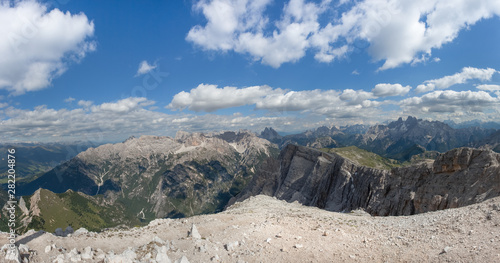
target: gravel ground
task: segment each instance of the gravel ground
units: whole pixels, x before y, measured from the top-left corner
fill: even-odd
[[[30,262],[167,262],[166,255],[171,262],[356,262],[500,262],[500,197],[470,206],[410,216],[390,217],[372,217],[361,210],[348,213],[335,213],[294,203],[288,203],[266,196],[256,196],[231,206],[228,210],[218,214],[198,216],[185,219],[159,219],[142,228],[114,229],[99,233],[88,232],[68,237],[59,237],[52,234],[32,231],[17,238],[18,242],[29,247],[21,250],[21,257],[30,257]],[[2,245],[8,242],[7,233],[1,233],[0,238]],[[192,229],[193,223],[197,229]]]

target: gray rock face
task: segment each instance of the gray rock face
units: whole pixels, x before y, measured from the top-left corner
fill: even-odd
[[[297,201],[305,205],[314,206],[332,211],[349,211],[361,208],[373,215],[406,215],[469,205],[500,195],[500,155],[493,152],[466,148],[459,148],[440,155],[433,164],[422,164],[393,169],[389,171],[370,168],[358,165],[338,155],[324,153],[313,149],[300,146],[288,145],[280,154],[279,159],[267,159],[252,181],[244,191],[229,203],[231,204],[257,194],[265,194],[290,202]]]

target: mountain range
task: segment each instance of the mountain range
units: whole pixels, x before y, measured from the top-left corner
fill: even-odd
[[[387,124],[381,124],[368,127],[360,125],[356,126],[330,127],[325,126],[298,134],[281,136],[271,128],[266,128],[259,136],[277,144],[282,148],[289,144],[294,144],[316,148],[334,148],[350,146],[355,146],[378,154],[385,157],[402,161],[409,161],[413,156],[429,151],[445,152],[458,147],[485,147],[497,150],[498,141],[495,129],[489,129],[478,127],[470,127],[455,129],[442,122],[424,120],[410,116],[405,119],[401,118]]]
[[[362,208],[374,215],[404,215],[466,205],[499,195],[499,190],[489,183],[498,179],[498,156],[489,149],[498,150],[500,143],[498,131],[475,127],[455,129],[442,122],[428,121],[409,117],[382,125],[366,126],[321,127],[298,134],[282,136],[271,128],[266,128],[259,136],[249,131],[206,133],[178,132],[175,137],[145,136],[131,137],[123,142],[88,148],[69,160],[18,183],[16,189],[20,204],[17,211],[21,232],[33,228],[51,231],[68,225],[96,230],[121,225],[142,225],[156,218],[179,218],[218,212],[231,203],[258,194],[265,194],[289,201],[293,201],[334,211],[347,211]],[[4,208],[0,221],[8,215]],[[59,216],[60,211],[67,211],[64,217]],[[61,158],[61,154],[45,158]],[[464,146],[482,148],[473,150]],[[457,193],[447,194],[451,189]]]
[[[178,132],[175,138],[152,136],[131,137],[122,143],[102,145],[96,148],[90,148],[68,161],[39,176],[30,182],[20,183],[16,186],[17,193],[30,202],[31,209],[22,212],[25,227],[50,228],[42,225],[52,215],[44,214],[42,209],[33,209],[39,201],[49,198],[56,200],[66,199],[58,203],[65,204],[57,210],[67,209],[73,211],[78,205],[93,206],[97,212],[111,206],[118,207],[122,219],[112,223],[101,217],[99,226],[147,222],[156,218],[171,217],[176,218],[221,211],[230,198],[238,194],[252,177],[259,163],[271,156],[278,154],[278,150],[273,144],[246,131],[207,134]],[[76,227],[82,225],[82,221],[70,220],[66,223]],[[37,213],[33,210],[39,210],[43,213]],[[80,201],[72,202],[77,197]],[[82,193],[75,196],[75,192]]]

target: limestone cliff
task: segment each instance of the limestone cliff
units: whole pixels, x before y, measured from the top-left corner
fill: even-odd
[[[265,194],[290,202],[297,201],[305,205],[314,206],[332,211],[348,211],[361,208],[373,215],[407,215],[473,204],[500,195],[500,155],[491,151],[466,148],[458,148],[442,154],[432,163],[423,163],[401,168],[395,168],[389,171],[361,166],[336,154],[330,154],[301,146],[289,145],[282,151],[277,159],[271,158],[265,161],[250,184],[231,203],[258,194]]]

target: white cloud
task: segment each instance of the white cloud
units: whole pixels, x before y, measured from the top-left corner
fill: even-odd
[[[340,99],[341,100],[345,102],[349,105],[356,105],[361,103],[366,100],[375,98],[374,97],[374,96],[371,92],[367,92],[362,90],[357,90],[347,89],[342,92],[339,97]]]
[[[492,77],[496,70],[491,68],[481,69],[470,67],[464,67],[461,72],[456,73],[453,75],[449,75],[438,79],[428,80],[423,83],[425,84],[418,85],[415,91],[418,93],[433,91],[435,89],[446,89],[454,85],[466,83],[469,79],[470,80],[476,79],[482,81],[489,81]]]
[[[313,50],[315,59],[321,62],[329,62],[343,57],[352,50],[367,48],[356,44],[362,41],[369,43],[367,51],[375,60],[384,62],[380,70],[390,69],[405,64],[427,61],[431,57],[432,49],[438,49],[455,39],[461,30],[475,24],[479,20],[500,15],[500,3],[496,0],[465,0],[450,4],[446,1],[431,0],[425,1],[397,0],[360,1],[353,4],[349,9],[335,17],[325,15],[325,13],[338,5],[337,1],[325,0],[318,3],[305,0],[291,0],[286,2],[279,20],[272,21],[264,14],[271,0],[252,1],[248,0],[235,1],[223,0],[200,0],[193,8],[202,13],[207,20],[206,25],[195,25],[189,32],[186,39],[206,50],[233,51],[252,56],[254,60],[276,67],[288,62],[294,62],[305,56],[307,50]],[[439,58],[433,58],[437,62]]]
[[[372,88],[372,91],[373,95],[377,97],[396,96],[401,96],[405,95],[410,91],[411,87],[409,86],[404,86],[404,87],[400,84],[392,84],[380,83],[382,84],[377,84],[373,90]]]
[[[210,112],[226,108],[255,104],[260,99],[269,94],[282,92],[281,89],[273,89],[268,86],[255,86],[243,88],[230,87],[218,88],[217,85],[201,84],[188,92],[183,91],[175,95],[171,102],[167,107],[167,108],[175,110],[181,110],[187,107],[189,110]]]
[[[93,102],[92,101],[80,100],[79,102],[78,100],[78,105],[83,107],[86,108],[90,108],[88,107],[92,106]]]
[[[149,73],[149,72],[157,67],[157,65],[151,65],[145,60],[139,64],[139,66],[136,75],[137,76],[143,75]]]
[[[500,91],[500,85],[488,84],[484,84],[476,86],[477,89],[491,92],[498,91]]]
[[[75,98],[69,97],[65,99],[64,102],[69,103],[73,102],[74,100],[75,102]]]
[[[91,110],[94,112],[107,112],[118,113],[123,114],[134,110],[141,109],[146,106],[152,105],[156,102],[145,99],[144,97],[132,97],[124,99],[117,101],[119,102],[108,103],[104,103],[100,105],[96,106],[92,106]]]
[[[245,88],[227,87],[219,88],[215,85],[202,84],[188,92],[183,91],[175,95],[171,103],[166,107],[173,110],[181,110],[187,108],[191,110],[210,112],[220,109],[248,105],[255,105],[255,110],[266,110],[270,114],[282,114],[300,111],[303,114],[313,114],[317,116],[323,115],[329,117],[338,117],[342,118],[351,117],[359,117],[368,118],[368,116],[376,117],[381,112],[380,105],[393,102],[384,102],[374,101],[377,97],[371,92],[360,90],[347,89],[342,91],[332,90],[318,90],[288,91],[280,89],[274,89],[268,86],[257,86]],[[406,88],[401,87],[402,91]]]
[[[57,9],[48,11],[46,6],[35,1],[0,1],[0,8],[0,57],[0,89],[6,89],[14,95],[18,95],[28,92],[42,89],[50,85],[53,79],[64,73],[71,62],[79,61],[96,48],[95,42],[87,40],[94,35],[94,24],[83,13],[77,14],[64,13]]]
[[[497,108],[500,104],[500,99],[497,97],[492,97],[489,93],[482,91],[461,91],[446,90],[442,91],[435,91],[424,95],[420,97],[414,97],[406,99],[400,102],[400,104],[406,111],[417,113],[417,112],[426,113],[454,113],[459,112],[463,113],[470,112],[485,112],[489,110]]]
[[[290,91],[285,93],[268,95],[256,103],[256,109],[260,109],[283,112],[288,111],[297,111],[312,110],[332,104],[336,102],[340,102],[339,96],[340,92],[332,90],[323,91],[321,90],[306,90],[304,91]]]
[[[146,109],[152,102],[142,98],[128,98],[115,102],[108,102],[93,106],[90,102],[81,101],[81,108],[71,110],[65,109],[54,110],[43,105],[30,110],[9,107],[0,111],[0,141],[58,141],[73,140],[103,142],[123,140],[132,135],[166,135],[173,136],[179,130],[195,131],[203,132],[227,130],[249,129],[260,132],[264,127],[272,126],[282,130],[299,131],[307,127],[313,128],[325,124],[321,120],[305,118],[278,116],[245,116],[241,114],[227,115],[219,115],[209,114],[198,116],[180,113],[172,115]],[[90,111],[84,108],[89,106],[93,107]]]

